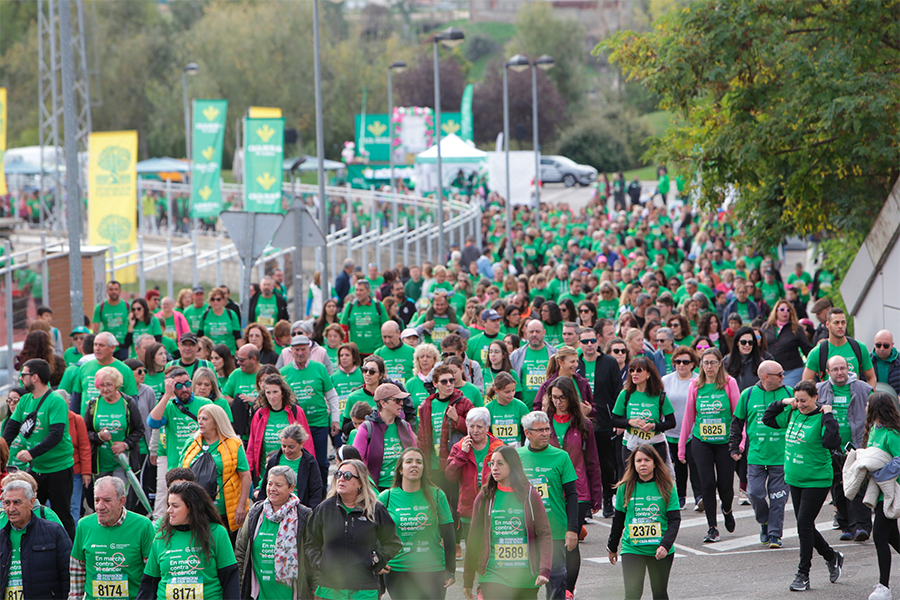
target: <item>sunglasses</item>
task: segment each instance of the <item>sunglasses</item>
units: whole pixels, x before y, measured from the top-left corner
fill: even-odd
[[[676,359],[672,361],[674,365],[689,365],[693,364],[693,361],[689,359]]]
[[[137,374],[146,374],[146,369],[142,368],[138,368],[135,372]]]
[[[782,306],[777,309],[780,312],[789,312],[790,309],[789,308],[785,306]]]
[[[222,297],[218,297],[216,298],[212,298],[211,297],[210,302],[215,302],[222,301],[223,299]]]
[[[583,314],[592,312],[590,310],[586,308],[583,308],[578,310],[578,312]]]
[[[360,479],[359,475],[355,475],[350,472],[346,471],[337,471],[335,474],[335,481],[340,480],[349,481],[353,478]]]
[[[441,379],[437,382],[442,385],[450,385],[454,383],[456,379]]]
[[[644,371],[646,370],[642,367],[632,367],[634,368],[629,368],[628,372],[631,374],[640,373],[646,372]]]
[[[588,339],[579,339],[580,343],[585,345],[589,345],[597,343],[597,338],[590,338]]]
[[[767,375],[773,376],[779,378],[784,378],[785,374],[783,370],[782,372],[774,373],[770,373]]]
[[[379,373],[380,372],[376,369],[361,369],[362,374],[375,375]]]
[[[753,340],[748,340],[740,339],[738,343],[742,346],[746,346],[751,345],[753,344]]]
[[[616,349],[611,349],[611,353],[614,354],[626,354],[628,350],[624,349],[614,348]]]
[[[887,343],[875,343],[874,346],[877,349],[887,349],[891,348],[893,344]]]
[[[192,384],[192,382],[191,381],[187,381],[182,383],[183,382],[176,383],[174,387],[175,387],[176,390],[187,389],[191,388]]]

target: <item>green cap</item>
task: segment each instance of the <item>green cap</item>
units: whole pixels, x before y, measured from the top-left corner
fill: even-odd
[[[88,334],[92,333],[87,327],[83,326],[78,326],[70,333],[70,337],[71,337],[77,334]]]

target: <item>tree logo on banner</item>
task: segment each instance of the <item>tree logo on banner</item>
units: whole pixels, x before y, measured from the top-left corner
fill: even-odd
[[[277,179],[270,174],[270,173],[266,172],[256,178],[256,180],[264,189],[266,192],[276,183]]]
[[[446,122],[442,124],[441,129],[446,135],[455,134],[460,131],[462,125],[458,123],[451,119]]]
[[[214,121],[220,113],[218,109],[213,106],[209,106],[203,110],[202,113],[208,121]]]
[[[131,232],[131,224],[128,219],[120,215],[112,214],[104,217],[99,223],[98,232],[101,237],[107,239],[114,248],[117,253],[124,251],[127,247]]]
[[[256,133],[263,143],[267,143],[276,131],[267,124],[262,127],[256,130]]]
[[[109,146],[100,153],[97,164],[100,168],[109,172],[110,174],[108,178],[102,177],[98,177],[98,183],[105,184],[123,184],[130,183],[130,179],[126,175],[119,173],[128,169],[131,162],[131,155],[128,150],[119,146]]]

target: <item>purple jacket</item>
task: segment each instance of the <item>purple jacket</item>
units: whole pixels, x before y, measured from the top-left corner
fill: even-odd
[[[366,465],[373,479],[377,482],[382,466],[384,450],[384,437],[387,425],[382,419],[379,412],[375,411],[366,417],[366,421],[359,427],[353,445],[360,453],[362,460]],[[409,424],[401,418],[396,418],[396,423],[401,444],[403,448],[416,447],[416,441],[415,434]]]
[[[590,384],[585,377],[575,372],[573,379],[579,391],[581,402],[585,402],[591,405],[592,409],[588,416],[592,421],[596,417],[597,411],[593,401],[593,394]],[[548,393],[550,385],[560,374],[557,372],[547,377],[537,392],[533,406],[533,411],[543,411],[543,401],[544,395]]]
[[[577,475],[576,488],[579,501],[590,502],[594,512],[601,510],[603,500],[600,469],[595,435],[583,436],[577,428],[570,426],[567,431],[561,445],[551,421],[551,434],[550,445],[565,450],[569,455]]]

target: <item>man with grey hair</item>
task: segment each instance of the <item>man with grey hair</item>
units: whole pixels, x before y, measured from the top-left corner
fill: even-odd
[[[510,357],[512,369],[518,376],[524,387],[522,402],[528,407],[532,406],[539,390],[546,377],[546,371],[550,356],[557,354],[557,348],[544,343],[545,329],[543,323],[534,318],[525,325],[525,333],[527,340],[527,344],[513,352]]]
[[[260,293],[255,295],[250,299],[249,310],[249,322],[254,322],[271,330],[278,320],[289,320],[288,310],[286,300],[281,296],[274,293],[275,287],[274,280],[268,276],[263,276],[259,282]]]
[[[106,476],[97,479],[94,484],[94,499],[95,513],[85,516],[78,523],[69,561],[69,577],[70,597],[108,598],[129,597],[136,595],[143,575],[144,566],[148,559],[155,531],[150,519],[126,509],[126,485],[120,478]]]
[[[550,525],[553,542],[552,566],[547,589],[547,600],[565,600],[567,587],[567,554],[577,549],[579,532],[581,527],[576,486],[577,475],[568,452],[550,445],[552,426],[546,412],[534,411],[522,417],[522,425],[529,445],[517,449],[526,476],[542,498]]]
[[[154,336],[149,334],[141,334],[135,339],[134,344],[136,358],[142,362],[145,362],[145,351],[153,344],[157,342]]]
[[[674,339],[675,341],[674,331],[668,327],[662,327],[657,330],[656,339],[655,338],[657,350],[661,352],[666,364],[666,369],[665,373],[660,373],[661,377],[673,372],[672,355],[675,349]]]
[[[69,592],[69,579],[67,567],[72,546],[71,541],[65,530],[57,523],[33,516],[35,493],[30,483],[18,479],[4,484],[2,506],[9,520],[9,526],[0,529],[0,581],[5,582],[4,597],[26,600],[42,598],[65,598]]]
[[[309,360],[321,363],[326,369],[329,375],[334,374],[334,367],[324,348],[313,340],[314,323],[310,320],[307,321],[299,320],[293,323],[291,329],[291,336],[304,335],[310,338],[310,343]],[[295,359],[290,345],[282,350],[277,361],[275,366],[280,370],[286,365],[290,364]]]
[[[81,365],[73,381],[70,389],[65,389],[70,395],[69,407],[74,412],[83,415],[88,403],[99,398],[99,391],[94,384],[96,373],[103,367],[112,366],[122,375],[123,385],[120,391],[125,395],[134,397],[138,395],[138,389],[132,370],[120,360],[113,356],[118,343],[114,335],[108,332],[101,332],[95,336],[93,349],[95,358]]]

